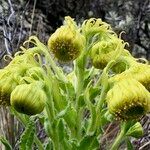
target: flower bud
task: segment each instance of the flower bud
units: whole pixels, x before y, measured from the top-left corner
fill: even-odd
[[[137,63],[137,65],[132,68],[131,68],[130,72],[130,76],[133,76],[134,80],[135,79],[145,86],[145,87],[150,93],[150,65]]]
[[[82,25],[82,30],[83,34],[87,37],[91,37],[98,33],[99,34],[106,34],[108,32],[116,34],[112,31],[112,30],[110,25],[105,22],[104,23],[101,19],[91,18],[89,19],[84,21]]]
[[[149,111],[150,111],[150,94],[141,83],[131,78],[127,78],[127,79],[122,80],[119,82],[115,83],[113,87],[108,91],[106,99],[107,99],[108,109],[110,112],[111,113],[115,115],[118,119],[126,120],[131,119],[138,119]]]
[[[144,85],[147,90],[150,91],[150,65],[138,63],[135,63],[134,65],[129,68],[129,69],[125,71],[120,74],[116,75],[108,80],[111,82],[117,82],[121,80],[129,78],[133,78],[140,82],[140,83]]]
[[[84,36],[80,34],[75,23],[72,18],[68,17],[66,17],[65,20],[66,24],[57,29],[51,36],[48,41],[48,46],[58,60],[66,62],[69,61],[76,59],[80,54],[84,47],[85,41],[85,40]]]
[[[42,112],[44,108],[47,97],[44,91],[42,86],[43,86],[41,82],[33,82],[35,83],[27,84],[23,84],[19,85],[12,91],[11,96],[11,101],[10,99],[11,104],[18,112],[29,115],[34,115]]]
[[[141,126],[140,122],[135,123],[133,126],[130,127],[126,134],[127,136],[131,136],[137,138],[139,138],[144,135],[142,134],[144,133],[142,125]]]
[[[121,54],[120,55],[126,56],[130,55],[129,52],[124,49],[125,44],[118,38],[112,35],[110,37],[97,43],[92,47],[91,52],[91,56],[92,62],[94,67],[98,69],[104,69],[108,63],[116,57],[121,50]],[[119,67],[121,69],[123,67],[122,71],[125,67],[125,66],[118,64],[114,67],[117,68]]]
[[[1,69],[3,70],[0,70],[0,105],[6,105],[6,106],[10,105],[10,95],[12,91],[18,84],[18,78],[17,80],[18,76],[18,74],[17,73],[11,74],[11,72],[5,69]]]
[[[34,54],[30,53],[25,53],[23,54],[19,54],[14,57],[7,67],[7,68],[11,68],[13,66],[25,64],[28,65],[26,64],[30,65],[29,64],[33,66],[37,66],[38,64],[35,59],[34,56]]]

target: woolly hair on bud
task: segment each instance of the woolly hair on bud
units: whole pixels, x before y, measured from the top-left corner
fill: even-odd
[[[124,49],[125,43],[120,39],[112,35],[109,35],[107,38],[107,39],[101,41],[95,44],[91,49],[90,54],[92,61],[93,66],[98,69],[104,69],[108,63],[112,60],[116,58],[116,56],[120,54],[122,56],[130,56],[130,53]],[[117,70],[117,69],[120,70],[124,70],[125,68],[125,64],[122,64],[118,63],[115,67],[114,65],[114,70],[118,71]]]
[[[15,65],[28,64],[32,65],[31,64],[33,65],[31,66],[38,66],[38,64],[35,59],[34,56],[34,54],[28,52],[28,53],[19,54],[22,52],[19,53],[18,51],[18,55],[17,53],[14,58],[12,60],[7,67],[11,67]]]
[[[65,24],[56,30],[50,37],[48,41],[48,46],[49,48],[57,59],[64,62],[71,61],[77,58],[80,54],[84,47],[85,42],[85,38],[84,37],[78,30],[77,26],[71,17],[65,17]]]
[[[11,101],[11,106],[15,108],[18,112],[29,115],[34,115],[42,112],[45,106],[45,103],[47,99],[46,93],[44,91],[41,86],[41,83],[39,82],[33,82],[35,83],[27,84],[23,84],[19,85],[13,90],[11,94],[11,98],[10,103]]]
[[[115,83],[113,87],[108,91],[106,99],[107,99],[108,110],[113,114],[117,117],[116,118],[124,120],[133,119],[138,119],[148,112],[149,110],[150,112],[150,94],[144,86],[139,82],[131,78],[127,78],[123,80],[122,80],[119,82]]]
[[[20,64],[18,63],[16,64],[11,63],[3,69],[0,70],[0,105],[10,105],[10,95],[14,88],[19,84],[20,84],[21,79],[25,74],[28,69],[32,67],[32,65],[24,64]]]
[[[150,65],[140,63],[136,63],[135,66],[134,66],[128,70],[127,75],[131,76],[138,81],[143,85],[144,85],[146,89],[150,92]]]
[[[44,72],[44,69],[40,67],[31,67],[33,68],[29,68],[26,72],[25,76],[31,77],[32,79],[36,80],[40,80],[40,79],[44,80],[44,76],[47,74]]]
[[[20,79],[17,79],[18,77],[17,73],[12,74],[9,70],[3,69],[1,69],[0,72],[0,105],[4,105],[6,106],[10,105],[10,95],[14,88],[18,85],[18,81],[16,81]]]
[[[150,65],[134,62],[132,63],[134,64],[130,64],[131,66],[130,68],[120,74],[116,75],[108,80],[110,81],[108,82],[117,82],[127,78],[133,78],[140,82],[143,86],[144,85],[147,90],[150,91]]]
[[[91,37],[95,35],[96,34],[100,34],[100,35],[104,34],[103,35],[107,33],[111,33],[115,34],[115,32],[113,32],[110,25],[105,22],[103,22],[99,17],[98,19],[94,18],[90,18],[90,19],[85,20],[82,25],[82,30],[83,34],[87,36],[87,37]]]

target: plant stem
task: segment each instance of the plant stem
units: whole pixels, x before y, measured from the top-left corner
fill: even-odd
[[[61,150],[59,138],[58,133],[56,127],[53,132],[53,140],[52,138],[53,142],[54,150]]]
[[[75,60],[75,63],[74,68],[77,79],[76,94],[76,106],[75,106],[77,111],[78,111],[77,121],[76,126],[76,131],[77,129],[76,133],[77,139],[80,140],[81,138],[81,134],[82,128],[81,126],[82,122],[81,124],[82,119],[83,111],[81,107],[79,107],[79,103],[80,97],[83,91],[84,79],[85,63],[85,58],[86,60],[85,54],[85,50],[81,53],[80,57]]]
[[[59,69],[59,68],[51,57],[49,53],[49,49],[42,43],[40,42],[36,36],[30,36],[29,40],[27,41],[32,43],[33,41],[38,48],[39,48],[39,52],[40,54],[44,54],[45,56],[46,62],[48,62],[52,68],[54,72],[55,72],[59,79],[63,81],[65,84],[67,81],[65,75],[64,75],[62,70]]]
[[[118,134],[110,150],[117,150],[120,144],[124,138],[125,137],[126,129],[126,128],[128,124],[126,122],[122,122],[124,123],[122,124],[120,133]]]
[[[119,145],[120,144],[122,140],[124,135],[124,131],[121,131],[115,140],[115,141],[112,146],[110,150],[117,150]]]
[[[34,136],[34,140],[36,144],[37,145],[39,150],[44,150],[43,146],[41,142],[35,134]]]

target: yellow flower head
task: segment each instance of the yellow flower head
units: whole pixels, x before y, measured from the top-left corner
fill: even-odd
[[[114,84],[113,88],[108,91],[106,99],[107,99],[108,108],[110,112],[111,113],[115,115],[116,117],[124,120],[133,119],[137,119],[139,118],[149,111],[150,111],[150,94],[141,83],[131,78],[126,78],[128,79],[121,80],[121,81]]]
[[[44,108],[47,97],[44,91],[41,86],[42,86],[40,82],[33,82],[35,83],[27,84],[23,84],[19,85],[13,90],[11,94],[11,98],[10,103],[11,101],[11,106],[13,106],[18,112],[29,115],[34,115],[42,112]]]
[[[49,49],[53,52],[55,56],[58,60],[66,62],[66,61],[70,61],[76,59],[80,54],[83,49],[85,44],[85,40],[83,35],[81,35],[75,23],[71,17],[66,17],[65,20],[65,24],[56,30],[50,37],[48,41],[48,45]]]

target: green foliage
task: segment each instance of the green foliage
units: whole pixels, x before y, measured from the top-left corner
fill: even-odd
[[[90,150],[90,149],[95,150],[97,149],[99,145],[98,141],[96,137],[96,135],[91,135],[93,136],[87,136],[83,137],[83,138],[80,143],[79,147],[76,149],[81,150],[85,150],[89,149]]]
[[[32,149],[33,144],[34,140],[35,129],[35,125],[33,120],[30,120],[27,125],[24,132],[23,133],[20,139],[20,145],[19,149],[22,150],[27,150]]]
[[[119,119],[120,131],[110,150],[117,150],[121,142],[126,140],[128,148],[133,148],[129,140],[129,136],[138,137],[142,135],[143,131],[138,119],[148,112],[150,109],[150,94],[148,90],[150,85],[149,74],[150,65],[139,63],[124,47],[128,44],[122,40],[121,37],[116,34],[108,24],[99,19],[92,18],[84,21],[81,26],[77,26],[75,21],[69,17],[65,17],[65,24],[56,31],[49,39],[47,46],[40,42],[37,37],[31,36],[24,44],[28,43],[30,48],[20,47],[23,51],[21,56],[16,54],[11,63],[4,69],[9,71],[12,75],[14,71],[22,73],[17,75],[17,85],[11,89],[8,99],[15,116],[22,122],[25,127],[25,130],[20,139],[20,150],[28,150],[33,148],[33,142],[41,150],[95,150],[99,148],[99,143],[100,139],[104,134],[105,127],[110,123],[113,123],[115,119]],[[47,140],[43,143],[38,138],[35,131],[35,121],[28,116],[33,116],[33,118],[38,118],[43,126],[47,135]],[[73,70],[68,74],[63,72],[63,69],[57,65],[51,55],[51,51],[53,52],[54,56],[59,61],[73,61]],[[141,68],[146,73],[142,76]],[[10,69],[12,65],[15,65],[14,70]],[[4,101],[3,96],[0,101]],[[12,80],[16,79],[13,75]],[[65,56],[61,54],[65,52]],[[139,70],[134,66],[138,66]],[[8,146],[8,142],[4,142]],[[5,91],[0,91],[2,93]]]

